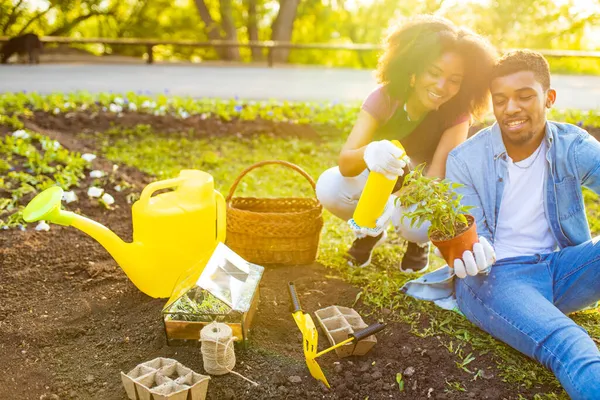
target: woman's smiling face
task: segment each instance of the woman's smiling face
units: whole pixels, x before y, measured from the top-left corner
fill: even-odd
[[[439,58],[426,67],[424,71],[416,76],[413,88],[416,97],[425,109],[436,110],[445,103],[455,96],[460,90],[464,78],[465,68],[463,58],[458,54],[454,52],[447,52],[442,54]]]

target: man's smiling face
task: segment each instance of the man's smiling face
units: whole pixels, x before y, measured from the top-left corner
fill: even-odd
[[[532,71],[524,70],[504,76],[494,78],[490,86],[492,97],[494,114],[501,130],[504,140],[515,146],[523,146],[538,140],[544,133],[546,121],[546,109],[554,103],[556,92],[552,89],[545,90]]]

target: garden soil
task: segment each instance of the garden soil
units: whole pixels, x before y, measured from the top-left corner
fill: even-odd
[[[128,372],[140,363],[158,357],[171,357],[199,373],[204,373],[200,348],[192,346],[167,346],[160,312],[166,299],[153,299],[141,293],[127,278],[108,253],[95,241],[76,229],[52,225],[50,232],[38,232],[33,229],[0,231],[0,361],[3,371],[0,377],[0,399],[127,399],[120,378],[120,371]],[[529,399],[536,393],[551,390],[547,387],[525,390],[503,383],[491,354],[479,355],[468,367],[472,370],[482,369],[483,375],[477,379],[455,366],[456,357],[442,345],[451,338],[439,337],[420,338],[410,333],[407,324],[391,323],[378,335],[375,347],[366,356],[338,359],[333,352],[317,359],[332,386],[329,390],[310,376],[304,362],[300,335],[289,310],[287,281],[295,281],[304,309],[311,312],[331,305],[352,306],[360,289],[344,282],[332,271],[316,263],[311,265],[267,268],[260,286],[260,305],[253,325],[248,349],[236,347],[236,371],[260,384],[256,387],[232,374],[211,378],[208,391],[208,399],[455,399],[517,399],[520,392]],[[307,126],[279,125],[264,121],[238,122],[193,119],[185,121],[127,113],[118,124],[149,124],[166,134],[190,127],[197,135],[271,132],[275,134],[316,137],[315,130]],[[55,138],[70,150],[99,152],[92,140],[81,139],[74,133],[102,131],[111,127],[115,117],[101,113],[92,118],[76,115],[69,117],[37,113],[26,122],[28,127]],[[113,210],[106,210],[87,197],[83,189],[76,191],[80,199],[76,208],[71,208],[109,227],[126,241],[132,240],[131,209],[125,198],[132,191],[139,191],[152,179],[135,169],[121,165],[116,174],[134,186],[126,191],[114,193],[116,202]],[[360,302],[354,306],[368,323],[393,318],[389,310],[373,310]],[[100,157],[94,161],[94,168],[110,172],[112,163]],[[460,382],[467,392],[450,390],[451,382]],[[401,392],[396,380],[397,373],[403,373],[404,388]],[[321,331],[319,350],[330,346]],[[0,135],[10,131],[3,127]],[[83,182],[84,189],[92,182]]]

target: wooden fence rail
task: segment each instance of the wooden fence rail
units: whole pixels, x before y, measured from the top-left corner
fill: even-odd
[[[146,62],[151,65],[154,61],[153,50],[155,46],[162,45],[185,46],[203,48],[228,48],[232,47],[268,49],[267,61],[269,66],[273,67],[273,49],[293,49],[339,51],[347,51],[366,52],[383,50],[383,46],[378,44],[339,44],[317,43],[299,43],[268,41],[241,42],[233,41],[203,41],[169,40],[134,38],[81,38],[44,36],[40,38],[43,43],[72,44],[92,44],[145,46],[148,56]],[[600,59],[600,51],[558,50],[536,49],[546,57],[571,57]],[[7,41],[9,37],[0,37],[0,43]]]

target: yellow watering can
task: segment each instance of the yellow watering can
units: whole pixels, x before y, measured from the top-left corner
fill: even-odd
[[[134,284],[143,292],[152,297],[163,298],[170,296],[180,274],[196,264],[202,268],[218,244],[225,241],[226,227],[226,208],[223,196],[214,189],[213,177],[208,173],[197,170],[182,170],[177,178],[154,182],[144,188],[138,201],[133,204],[132,210],[133,232],[133,242],[129,243],[124,242],[114,233],[103,225],[72,212],[61,210],[61,201],[63,190],[59,187],[52,187],[38,194],[23,211],[23,218],[28,222],[43,220],[66,226],[72,226],[79,229],[98,241],[112,256]],[[152,196],[156,191],[175,187],[175,190]]]

